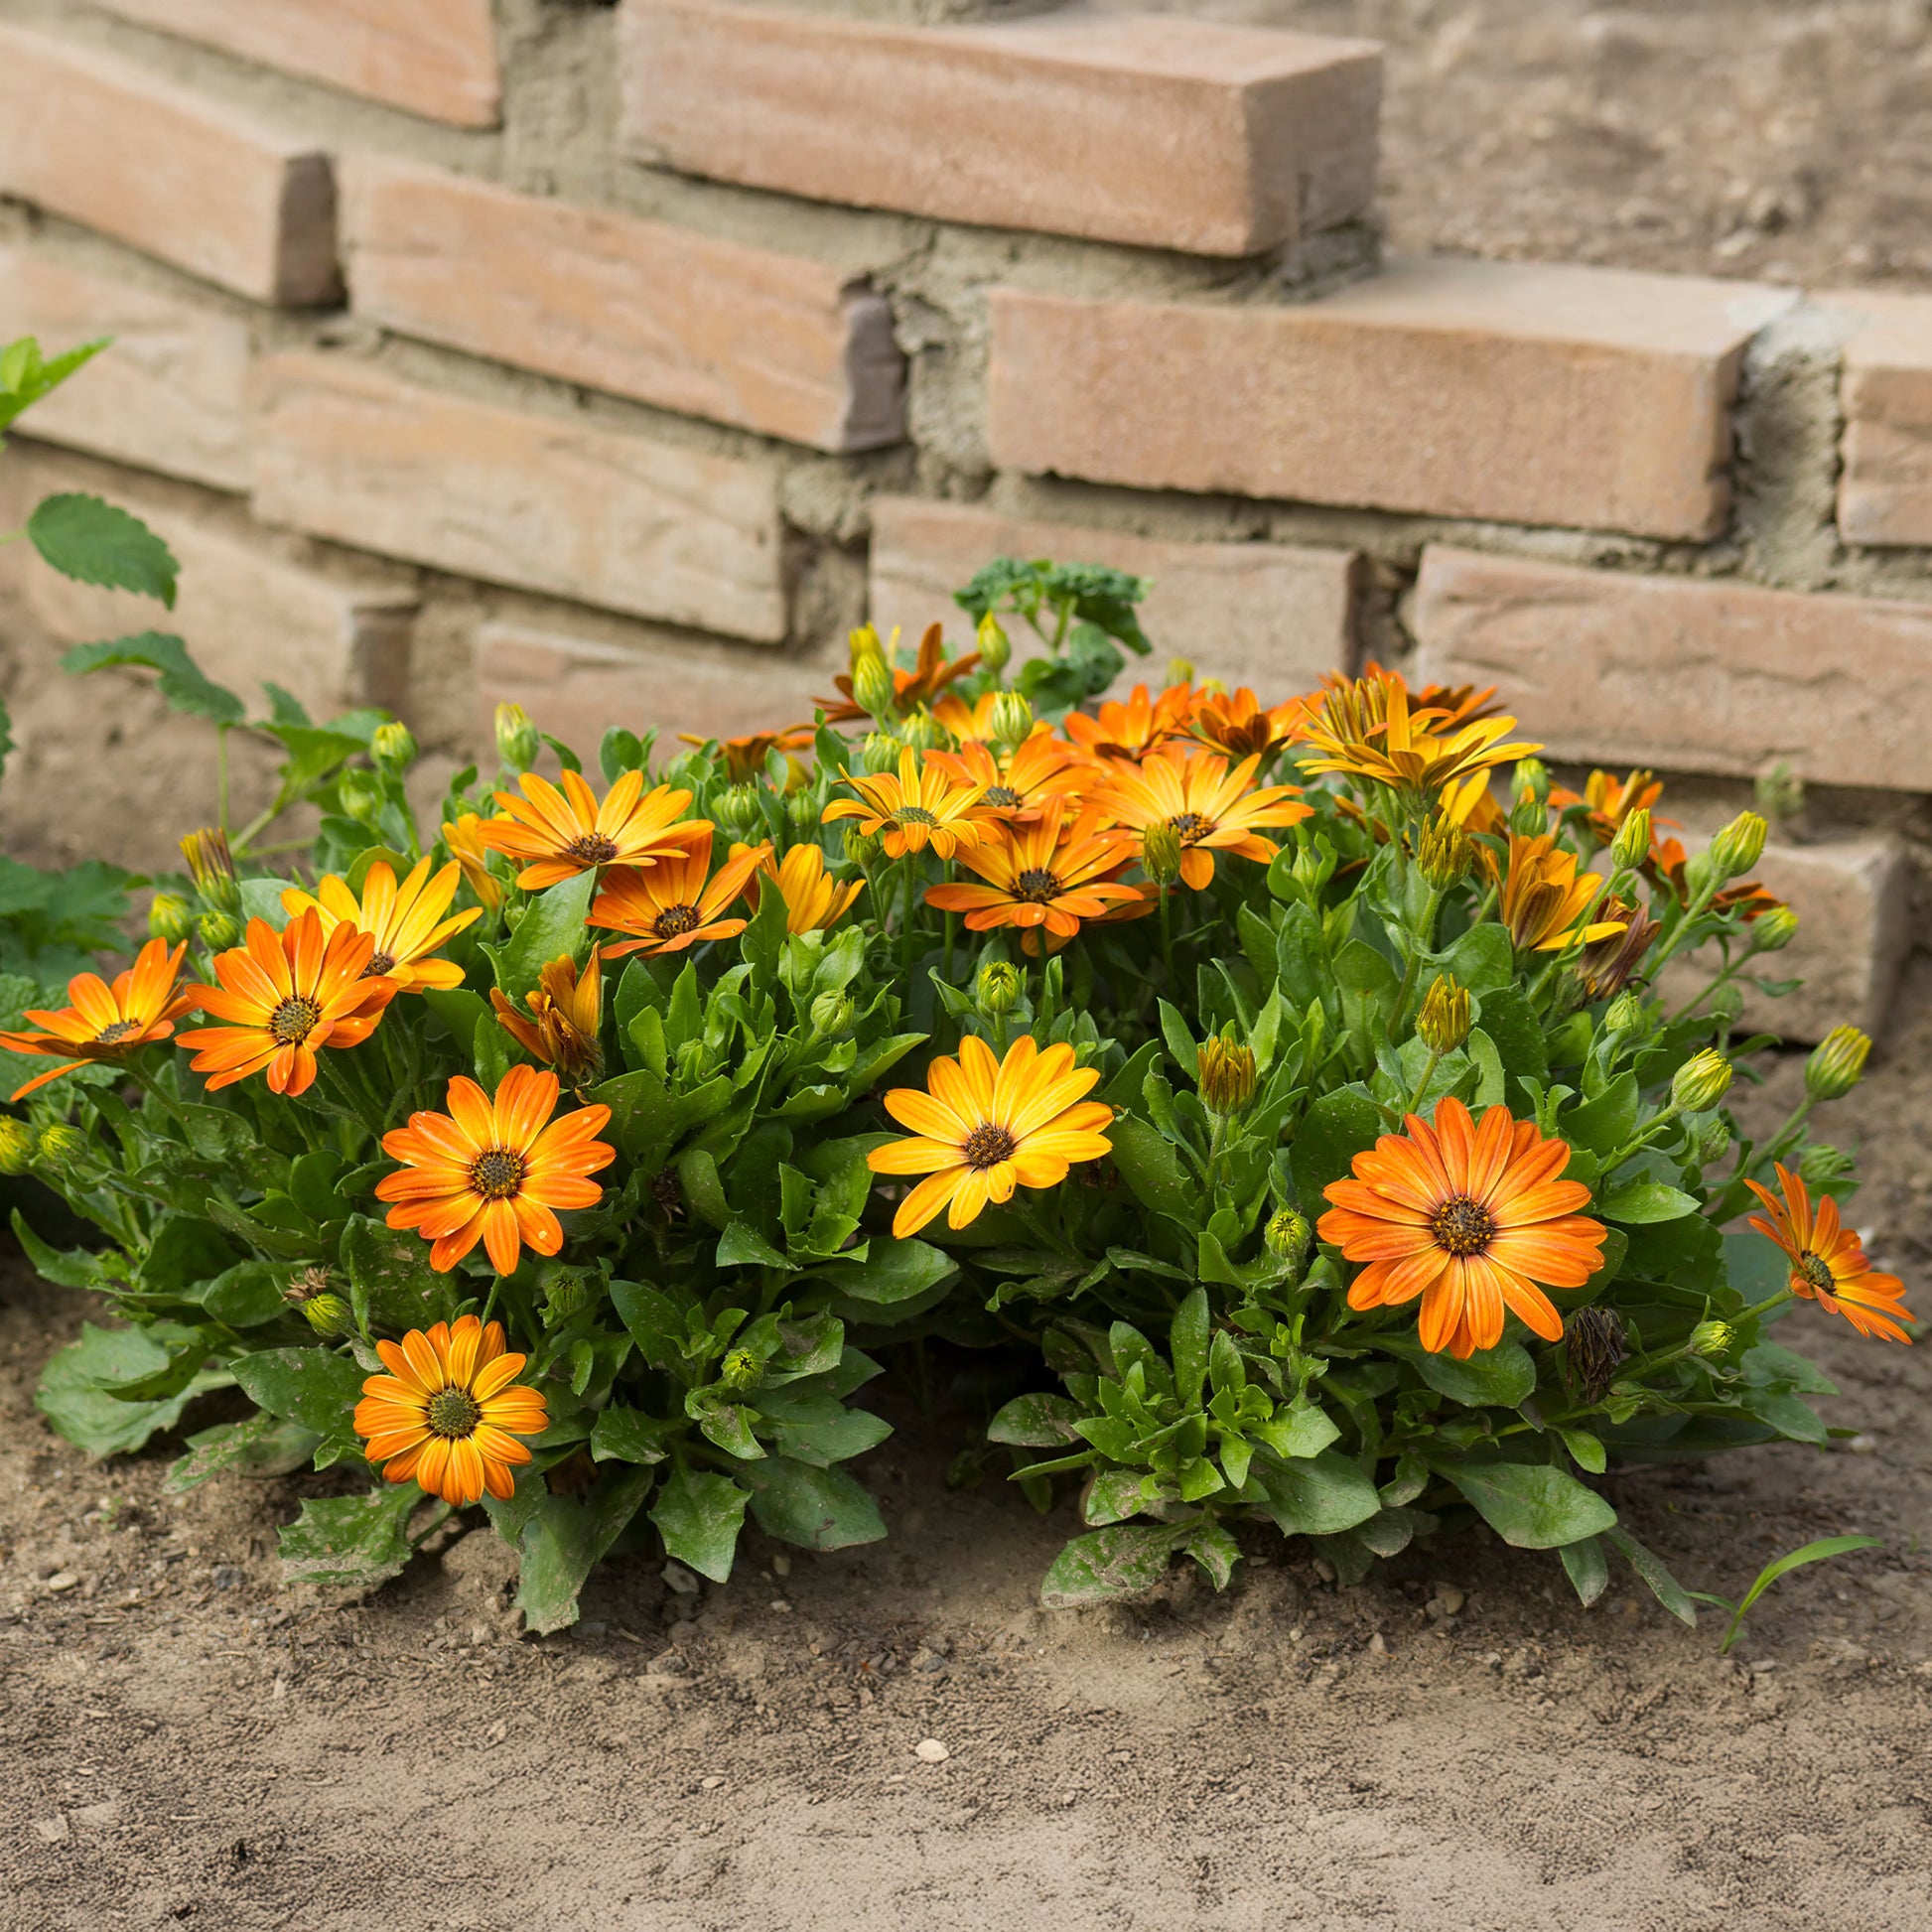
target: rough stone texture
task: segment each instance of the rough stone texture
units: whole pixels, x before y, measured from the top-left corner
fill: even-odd
[[[28,497],[80,488],[105,495],[143,519],[165,539],[181,565],[179,599],[172,613],[133,596],[80,585],[42,567],[25,572],[26,606],[51,639],[64,647],[154,628],[179,633],[204,671],[264,711],[263,680],[282,685],[320,718],[365,703],[406,710],[409,696],[409,640],[416,594],[411,574],[361,560],[317,561],[299,539],[280,538],[249,523],[239,510],[189,493],[104,476],[98,468],[24,444],[8,449],[7,464],[21,463]]]
[[[1753,775],[1780,759],[1809,781],[1925,791],[1932,783],[1932,604],[1775,591],[1739,583],[1584,570],[1433,546],[1426,552],[1413,605],[1420,679],[1500,684],[1527,735],[1548,745],[1548,757],[1728,775]]]
[[[989,412],[992,455],[1001,467],[1114,483],[1699,539],[1719,533],[1728,504],[1729,406],[1749,337],[1794,298],[1752,285],[1565,266],[1413,259],[1319,302],[1297,306],[1099,301],[1008,289],[994,291]]]
[[[963,633],[968,624],[951,596],[991,559],[1003,555],[1107,564],[1154,580],[1140,614],[1157,652],[1149,664],[1130,660],[1122,683],[1158,673],[1169,653],[1191,658],[1201,675],[1253,686],[1268,703],[1311,687],[1325,671],[1349,665],[1351,654],[1351,593],[1357,561],[1349,551],[1253,543],[1192,543],[1147,538],[963,505],[904,498],[875,499],[870,574],[871,617],[884,629],[897,623],[911,638],[937,618]]]
[[[1901,840],[1885,834],[1807,845],[1769,845],[1750,876],[1789,903],[1800,917],[1799,933],[1786,950],[1763,958],[1759,977],[1803,980],[1803,986],[1783,999],[1769,1000],[1746,987],[1743,1028],[1774,1032],[1795,1042],[1814,1043],[1837,1024],[1852,1024],[1879,1037],[1910,943],[1908,861]],[[1661,992],[1672,1008],[1700,992],[1718,968],[1713,961],[1673,962],[1662,977]],[[1685,840],[1695,850],[1707,841]]]
[[[246,437],[250,333],[245,322],[217,307],[80,268],[30,246],[0,246],[0,290],[4,290],[5,318],[0,335],[34,334],[49,356],[104,335],[113,338],[111,348],[34,407],[29,426],[37,438],[231,490],[246,489],[250,474]]]
[[[675,410],[836,452],[894,443],[902,435],[903,374],[887,304],[841,270],[803,256],[745,246],[683,227],[517,194],[447,172],[359,155],[345,167],[344,223],[353,307],[361,316],[407,334]]]
[[[330,160],[307,141],[214,98],[189,91],[95,46],[67,43],[50,35],[0,24],[0,191],[147,251],[192,273],[255,299],[290,306],[327,303],[339,294],[334,227],[334,188]]]
[[[265,520],[465,575],[763,642],[782,639],[787,622],[775,462],[768,458],[718,456],[540,414],[481,403],[400,380],[373,366],[324,354],[290,353],[258,365],[256,509]]]
[[[724,738],[812,719],[814,698],[831,692],[832,669],[760,652],[655,645],[637,652],[599,640],[512,622],[489,622],[476,633],[475,666],[478,742],[490,743],[493,708],[500,702],[520,702],[546,731],[593,762],[605,731],[615,725],[642,731]]]
[[[1847,326],[1840,393],[1845,422],[1837,519],[1845,542],[1875,546],[1932,544],[1932,297],[1850,291],[1822,298]]]
[[[96,4],[126,19],[434,119],[469,127],[492,127],[498,120],[502,87],[488,0],[94,0]]]
[[[814,198],[964,221],[1222,255],[1252,254],[1369,211],[1374,198],[1381,54],[1373,44],[1166,17],[1050,16],[1001,24],[932,29],[687,0],[648,0],[625,8],[626,138],[640,155],[692,173]]]

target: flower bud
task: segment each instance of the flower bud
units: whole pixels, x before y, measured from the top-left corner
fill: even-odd
[[[1311,1226],[1306,1217],[1294,1208],[1282,1207],[1269,1219],[1264,1234],[1264,1244],[1270,1254],[1294,1267],[1298,1267],[1307,1252],[1311,1238]]]
[[[353,1331],[354,1325],[352,1311],[347,1302],[341,1296],[333,1293],[322,1293],[307,1300],[301,1305],[303,1313],[315,1333],[325,1338],[345,1336]]]
[[[239,895],[233,860],[225,832],[217,828],[204,828],[188,835],[180,841],[180,848],[188,865],[198,892],[208,904],[231,911],[239,906]]]
[[[757,785],[751,782],[739,782],[728,787],[711,808],[711,815],[730,838],[748,843],[755,833],[762,830],[763,822]]]
[[[1798,1173],[1807,1184],[1815,1188],[1850,1175],[1856,1165],[1852,1158],[1836,1148],[1822,1143],[1812,1143],[1805,1148],[1798,1163]]]
[[[1024,695],[1016,691],[1001,691],[994,700],[991,716],[991,738],[996,747],[1010,754],[1033,733],[1035,721],[1032,706]]]
[[[947,744],[949,734],[924,706],[920,707],[900,725],[897,735],[901,744],[919,752],[941,749]]]
[[[1642,866],[1650,851],[1652,832],[1651,814],[1647,807],[1639,807],[1630,812],[1618,829],[1610,850],[1610,864],[1615,871],[1631,872]]]
[[[197,925],[197,932],[204,946],[210,952],[218,952],[239,945],[241,938],[241,929],[235,918],[223,911],[211,910],[203,915]]]
[[[1508,821],[1510,831],[1522,837],[1541,837],[1548,831],[1549,823],[1547,806],[1533,797],[1525,795],[1519,798],[1513,807]]]
[[[1719,832],[1711,842],[1709,853],[1713,868],[1720,881],[1739,877],[1756,866],[1763,852],[1768,829],[1766,821],[1754,811],[1744,811]]]
[[[1708,1048],[1700,1051],[1679,1068],[1673,1079],[1671,1093],[1672,1106],[1678,1112],[1701,1112],[1715,1106],[1728,1090],[1732,1080],[1732,1066],[1725,1056],[1714,1049]]]
[[[500,762],[510,771],[520,773],[532,767],[538,757],[540,742],[536,729],[520,705],[500,702],[494,711],[494,737]]]
[[[1471,1025],[1470,1002],[1468,990],[1450,979],[1440,977],[1432,983],[1415,1023],[1415,1033],[1432,1054],[1441,1055],[1459,1048],[1467,1038]]]
[[[1748,921],[1747,934],[1755,950],[1762,952],[1780,951],[1790,944],[1799,929],[1799,916],[1789,905],[1780,903]]]
[[[864,871],[877,859],[883,846],[879,835],[862,833],[856,826],[848,825],[843,834],[843,849],[846,862]]]
[[[1697,1137],[1697,1159],[1700,1166],[1711,1166],[1722,1160],[1730,1148],[1732,1136],[1728,1127],[1722,1117],[1714,1117],[1702,1124]]]
[[[1197,1048],[1197,1085],[1202,1104],[1213,1114],[1228,1118],[1243,1112],[1253,1098],[1256,1085],[1256,1063],[1253,1048],[1212,1035]]]
[[[16,1176],[26,1173],[32,1166],[36,1151],[36,1137],[25,1122],[15,1117],[0,1117],[0,1174]]]
[[[809,790],[801,788],[787,794],[785,801],[785,822],[795,842],[811,842],[820,821],[820,806]]]
[[[84,1134],[70,1125],[57,1124],[44,1129],[40,1134],[35,1158],[39,1164],[58,1171],[69,1168],[86,1158],[89,1142]]]
[[[748,1391],[756,1386],[762,1376],[763,1363],[754,1351],[748,1348],[738,1347],[727,1352],[721,1365],[720,1380],[725,1388],[735,1393]]]
[[[1804,782],[1785,760],[1780,760],[1757,777],[1754,784],[1755,801],[1758,811],[1769,820],[1778,821],[1796,818],[1804,811],[1806,799]]]
[[[885,647],[876,628],[870,621],[848,632],[850,669],[856,674],[862,662],[868,658],[884,660]]]
[[[1170,659],[1166,669],[1167,688],[1191,687],[1196,674],[1196,666],[1192,660],[1179,656],[1175,656]]]
[[[1813,1102],[1836,1100],[1849,1093],[1862,1077],[1871,1045],[1870,1038],[1858,1029],[1848,1026],[1834,1028],[1811,1053],[1806,1064],[1805,1081],[1807,1094]]]
[[[1551,789],[1551,779],[1547,768],[1539,759],[1525,758],[1515,764],[1512,776],[1512,800],[1519,805],[1528,798],[1540,806],[1546,803]]]
[[[1217,676],[1210,676],[1200,681],[1194,688],[1196,697],[1225,698],[1228,694],[1228,688],[1224,679]]]
[[[1004,961],[989,961],[980,967],[977,980],[976,997],[979,1010],[988,1016],[997,1017],[1012,1011],[1018,1004],[1022,990],[1022,976],[1016,967]]]
[[[1423,827],[1416,843],[1416,863],[1426,882],[1437,893],[1446,893],[1461,882],[1473,868],[1476,855],[1474,844],[1460,827],[1438,812]]]
[[[897,711],[897,687],[893,672],[881,656],[874,654],[856,659],[852,675],[855,701],[876,720],[888,719]]]
[[[406,725],[393,720],[376,727],[371,739],[371,754],[377,765],[387,771],[398,773],[407,769],[416,759],[419,749],[416,741]]]
[[[337,785],[338,798],[344,811],[351,818],[371,824],[385,802],[381,784],[373,773],[357,768],[351,768],[342,772]]]
[[[891,733],[874,731],[866,736],[861,753],[861,763],[868,774],[875,775],[897,771],[900,752],[904,749],[899,740]]]
[[[980,621],[977,630],[976,649],[983,665],[997,675],[1003,672],[1011,660],[1012,647],[1011,638],[990,610]]]
[[[838,1038],[850,1030],[854,1022],[855,1010],[853,1000],[843,992],[827,991],[816,996],[811,1004],[810,1019],[815,1034],[830,1038]]]
[[[1731,1324],[1720,1318],[1708,1318],[1696,1324],[1686,1344],[1687,1352],[1694,1356],[1708,1360],[1720,1359],[1728,1353],[1735,1338],[1735,1331]]]
[[[1625,1327],[1615,1311],[1596,1305],[1578,1310],[1566,1322],[1564,1345],[1566,1379],[1577,1381],[1588,1407],[1600,1402],[1627,1353]]]
[[[1178,833],[1170,824],[1162,823],[1148,827],[1144,834],[1141,857],[1143,869],[1149,881],[1158,886],[1167,887],[1173,885],[1180,876],[1182,848]]]
[[[1621,1035],[1635,1032],[1643,1023],[1643,1008],[1641,999],[1636,995],[1626,991],[1613,1000],[1605,1011],[1602,1022],[1605,1033],[1612,1035]]]
[[[588,1291],[582,1275],[566,1270],[549,1279],[545,1285],[545,1300],[539,1314],[545,1329],[556,1327],[582,1311],[588,1300]]]
[[[158,892],[151,902],[148,917],[148,928],[151,937],[160,938],[172,945],[185,941],[195,929],[193,908],[182,895],[166,892]]]

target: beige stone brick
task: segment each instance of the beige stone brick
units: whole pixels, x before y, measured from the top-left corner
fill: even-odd
[[[96,4],[131,21],[337,88],[387,103],[429,118],[469,127],[495,126],[500,113],[500,74],[488,0],[94,0]]]
[[[1794,298],[1747,284],[1607,269],[1414,259],[1319,302],[1293,306],[1089,300],[1007,289],[995,290],[988,428],[995,462],[1006,468],[1149,487],[1174,487],[1453,516],[1595,528],[1700,540],[1722,529],[1728,503],[1729,412],[1742,352],[1753,332]]]
[[[35,405],[26,425],[37,438],[230,490],[246,489],[250,475],[246,438],[250,335],[245,321],[208,302],[193,300],[57,259],[37,247],[0,245],[0,290],[4,290],[4,335],[33,334],[49,355],[105,335],[113,344],[69,382]]]
[[[72,44],[40,32],[0,24],[0,191],[153,254],[196,275],[255,299],[290,306],[326,303],[338,295],[332,165],[314,144],[216,99],[174,84],[97,46]]]
[[[541,729],[572,747],[592,768],[606,729],[619,725],[641,734],[657,727],[666,745],[678,732],[721,739],[812,719],[814,697],[830,693],[834,669],[755,650],[653,643],[634,649],[571,633],[510,622],[489,622],[479,628],[475,647],[476,741],[483,748],[491,742],[493,708],[500,702],[519,702]]]
[[[207,675],[245,698],[258,714],[267,709],[261,686],[269,680],[289,690],[319,719],[366,703],[407,709],[410,624],[417,597],[409,573],[358,560],[317,561],[302,542],[254,525],[238,510],[145,483],[23,442],[9,447],[6,463],[21,462],[30,498],[71,489],[100,494],[140,517],[166,541],[181,565],[178,602],[172,613],[150,601],[74,583],[44,567],[25,573],[26,601],[37,622],[63,647],[154,629],[179,634]]]
[[[625,8],[626,137],[639,154],[683,171],[808,197],[958,220],[1229,256],[1258,252],[1368,211],[1374,198],[1381,58],[1373,44],[1164,16],[1055,15],[1002,24],[931,28],[689,0],[648,0]]]
[[[256,506],[260,516],[351,545],[488,581],[763,642],[782,639],[787,623],[776,462],[767,456],[720,456],[540,413],[486,404],[399,380],[371,364],[322,354],[289,353],[258,364]]]
[[[886,303],[841,270],[801,256],[726,241],[665,223],[524,196],[448,172],[359,155],[345,166],[344,226],[355,311],[396,331],[671,409],[836,452],[896,443],[902,434],[902,367]]]
[[[1932,604],[1777,591],[1734,582],[1577,569],[1433,546],[1425,556],[1413,606],[1421,678],[1498,684],[1527,736],[1546,743],[1549,757],[1747,777],[1782,759],[1808,781],[1932,791]]]
[[[1839,1023],[1858,1026],[1875,1037],[1881,1035],[1909,946],[1909,866],[1901,842],[1889,833],[1801,845],[1769,844],[1750,877],[1791,905],[1799,917],[1798,935],[1783,952],[1763,956],[1751,977],[1804,982],[1795,992],[1775,1000],[1747,986],[1742,1024],[1747,1030],[1773,1032],[1794,1042],[1814,1043]],[[1689,961],[1672,961],[1659,989],[1673,1008],[1701,992],[1720,967],[1715,947]],[[1684,842],[1695,851],[1708,841],[1693,837]]]
[[[1932,544],[1932,297],[1859,291],[1820,297],[1820,302],[1842,319],[1845,331],[1840,397],[1845,421],[1837,515],[1846,542],[1877,546]]]
[[[870,579],[871,617],[883,631],[896,623],[911,638],[936,619],[963,636],[968,625],[952,597],[985,564],[1000,555],[1106,564],[1154,580],[1140,616],[1156,652],[1150,660],[1130,660],[1123,682],[1158,674],[1171,654],[1192,659],[1201,675],[1252,686],[1270,702],[1315,685],[1322,673],[1349,664],[1354,553],[1337,549],[1270,544],[1153,539],[1035,518],[1012,517],[983,507],[905,498],[874,499]]]

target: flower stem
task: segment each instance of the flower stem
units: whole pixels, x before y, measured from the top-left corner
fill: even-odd
[[[1173,992],[1175,986],[1175,972],[1173,953],[1171,900],[1172,886],[1163,883],[1159,888],[1162,942],[1164,963],[1169,990]]]

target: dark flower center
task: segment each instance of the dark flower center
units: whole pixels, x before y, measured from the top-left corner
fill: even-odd
[[[426,1418],[429,1428],[435,1435],[447,1439],[466,1439],[474,1433],[482,1418],[482,1408],[468,1389],[449,1385],[431,1396],[427,1405]]]
[[[697,907],[687,904],[680,904],[664,908],[653,921],[653,929],[661,939],[671,939],[693,930],[700,924],[701,914]]]
[[[980,1171],[988,1170],[1011,1158],[1017,1147],[1016,1137],[1005,1127],[987,1122],[976,1128],[967,1139],[962,1150],[967,1166]]]
[[[393,971],[397,963],[395,957],[387,952],[378,951],[373,953],[361,976],[366,977],[378,977]]]
[[[603,865],[617,857],[619,848],[616,842],[602,832],[592,832],[573,839],[564,846],[564,854],[586,865]]]
[[[472,1190],[486,1199],[508,1199],[519,1192],[527,1174],[527,1164],[522,1154],[514,1150],[499,1147],[483,1151],[471,1164],[468,1176]]]
[[[1829,1266],[1822,1257],[1811,1251],[1806,1251],[1797,1259],[1794,1272],[1806,1282],[1814,1293],[1831,1293],[1835,1287],[1835,1278]]]
[[[1061,892],[1061,884],[1053,873],[1043,869],[1034,868],[1021,872],[1015,881],[1014,894],[1016,897],[1037,903],[1049,902]]]
[[[141,1031],[140,1022],[123,1018],[112,1023],[97,1035],[97,1043],[114,1044]]]
[[[1021,794],[1010,787],[1002,785],[988,787],[983,796],[983,802],[992,805],[1010,808],[1018,807],[1024,802]]]
[[[1498,1224],[1489,1209],[1466,1194],[1449,1199],[1438,1208],[1430,1223],[1431,1231],[1439,1245],[1451,1255],[1465,1257],[1481,1253],[1497,1233]]]
[[[939,822],[935,814],[922,806],[912,805],[901,805],[894,816],[902,824],[915,824],[934,826]]]
[[[320,1003],[306,996],[295,995],[285,999],[274,1009],[269,1021],[269,1032],[278,1044],[293,1045],[304,1041],[320,1021],[322,1010]]]
[[[1196,813],[1189,811],[1172,817],[1168,822],[1171,828],[1177,833],[1183,844],[1191,844],[1214,829],[1211,821]]]

